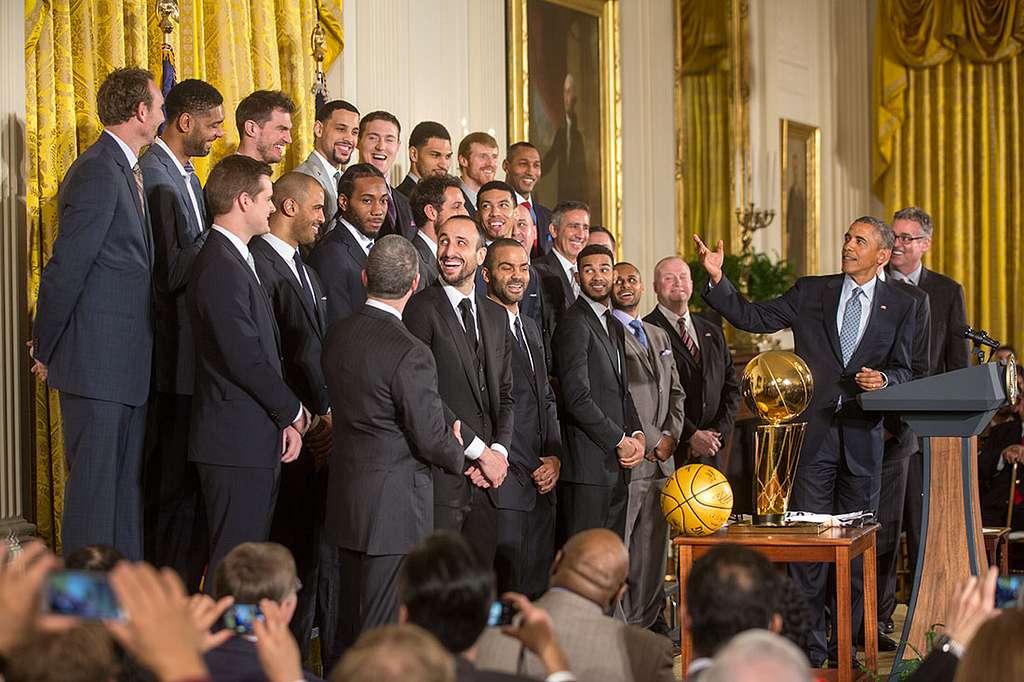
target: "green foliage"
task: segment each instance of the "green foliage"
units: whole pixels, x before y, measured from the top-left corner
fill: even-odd
[[[723,265],[724,274],[748,300],[755,301],[769,300],[780,296],[790,288],[796,279],[792,266],[782,259],[773,259],[766,254],[754,252],[746,264],[741,256],[733,254],[725,255]],[[705,310],[707,306],[700,295],[708,279],[707,273],[696,258],[688,263],[694,279],[694,291],[690,301],[690,308],[699,312]]]

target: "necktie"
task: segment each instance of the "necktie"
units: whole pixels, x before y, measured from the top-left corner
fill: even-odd
[[[686,317],[684,316],[678,319],[678,324],[681,338],[694,361],[698,364],[700,363],[700,351],[695,341],[689,333],[686,322]]]
[[[190,161],[186,161],[183,167],[187,174],[187,179],[199,211],[197,218],[201,232],[206,229],[206,224],[204,198],[203,188],[195,172],[194,166]]]
[[[580,293],[580,287],[577,278],[578,271],[576,265],[572,265],[570,269],[570,277],[573,294],[574,299],[578,298]]]
[[[366,252],[367,256],[368,256],[374,244],[374,240],[369,240],[369,241],[366,246]]]
[[[524,333],[520,317],[517,315],[514,322],[515,334],[517,341],[526,354],[533,369],[534,365],[531,352],[526,342]]]
[[[397,211],[394,200],[394,194],[391,187],[388,185],[388,190],[389,198],[387,212],[388,210],[388,217],[392,225],[395,229],[395,234],[403,234],[402,226],[397,225]]]
[[[304,292],[313,304],[314,312],[316,309],[316,300],[309,281],[299,250],[297,248],[293,255],[293,259],[297,272],[300,284]]]
[[[246,261],[250,268],[254,276],[257,280],[257,282],[261,284],[261,282],[257,273],[254,259],[251,252],[246,252]]]
[[[132,169],[142,213],[145,214],[145,195],[142,171],[137,161]]]
[[[613,325],[617,323],[610,310],[607,310],[604,314],[606,329],[615,352],[616,366],[616,371],[620,373],[619,344],[615,335]]]
[[[629,326],[632,330],[633,334],[639,342],[645,351],[649,349],[647,336],[640,320],[635,319],[629,322]]]
[[[861,303],[860,296],[862,292],[861,287],[855,287],[845,308],[840,333],[840,345],[844,367],[848,363],[856,346],[860,324],[861,310]]]
[[[471,351],[476,355],[478,354],[478,345],[475,320],[473,315],[471,303],[469,298],[464,298],[459,304],[462,320],[465,330],[466,338]]]

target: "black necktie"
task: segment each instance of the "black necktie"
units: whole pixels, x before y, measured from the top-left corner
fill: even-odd
[[[517,341],[527,356],[533,369],[534,365],[531,352],[526,342],[524,333],[520,317],[517,315],[514,322],[515,334]]]
[[[620,372],[620,360],[619,349],[620,343],[616,334],[614,325],[619,323],[618,322],[609,309],[604,314],[607,330],[615,355],[616,366],[615,368],[616,372]]]
[[[293,253],[293,259],[301,286],[303,290],[312,304],[314,312],[316,312],[316,300],[313,292],[298,249]]]
[[[478,344],[475,321],[473,316],[471,303],[469,298],[464,298],[459,304],[462,320],[465,330],[466,338],[471,351],[476,355],[478,354]]]
[[[394,199],[394,194],[391,187],[388,185],[388,192],[389,196],[387,212],[388,210],[388,218],[391,220],[392,224],[395,228],[395,234],[403,234],[402,226],[397,225],[397,211]]]

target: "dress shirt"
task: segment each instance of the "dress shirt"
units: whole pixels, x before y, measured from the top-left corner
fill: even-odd
[[[506,309],[509,319],[509,326],[513,337],[518,345],[518,338],[516,332],[516,321],[520,319],[520,325],[523,331],[522,332],[525,347],[524,349],[528,357],[531,367],[535,367],[533,357],[529,347],[529,343],[526,339],[525,325],[522,324],[520,315],[518,312],[514,313],[510,310]]]
[[[692,320],[692,317],[688,310],[683,313],[683,315],[678,315],[670,309],[659,303],[657,307],[660,312],[665,316],[673,330],[679,335],[679,320],[684,319],[686,330],[690,335],[695,345],[699,346],[696,330]]]
[[[469,299],[472,313],[476,327],[476,335],[479,344],[483,342],[479,332],[479,320],[477,306],[475,298],[475,288],[467,296],[453,286],[445,284],[442,287],[455,313],[456,317],[465,330],[462,320],[462,315],[459,305],[463,299]],[[465,455],[468,459],[475,460],[479,458],[486,446],[479,437],[474,437],[473,441],[465,449]],[[499,443],[493,443],[490,448],[502,454],[507,460],[508,452],[504,446]]]
[[[894,268],[893,267],[890,274],[894,280],[900,280],[919,287],[919,283],[923,267],[923,264],[919,264],[915,270],[906,275]]]
[[[401,321],[402,315],[400,311],[388,304],[372,298],[368,298],[365,305],[391,314]]]
[[[854,346],[854,353],[866,330],[866,325],[871,309],[877,281],[877,277],[873,278],[863,285],[859,285],[847,274],[844,278],[836,315],[837,330],[842,330],[843,318],[847,304],[851,297],[853,289],[860,286],[861,292],[861,306],[858,332]]]
[[[569,260],[558,251],[557,248],[552,248],[552,251],[556,256],[574,292],[578,292],[578,284],[574,278],[573,271],[576,267],[576,263]]]
[[[274,249],[285,262],[301,286],[305,286],[302,278],[298,272],[294,260],[294,256],[298,249],[288,244],[278,237],[270,233],[266,233],[260,237],[274,248]]]
[[[138,156],[124,141],[115,134],[106,128],[104,132],[112,137],[117,143],[124,153],[129,163],[129,168],[134,168],[138,162]]]
[[[411,169],[408,173],[408,176],[413,180],[415,184],[417,184],[422,181],[421,180]]]
[[[184,179],[188,194],[190,198],[192,207],[196,217],[197,222],[202,229],[204,222],[204,218],[197,199],[194,193],[190,177],[191,173],[186,170],[172,151],[160,137],[156,137],[154,143],[162,148],[172,160],[179,173]]]
[[[342,217],[340,221],[350,232],[356,241],[363,250],[366,255],[369,255],[369,252],[373,245],[374,240],[367,237],[363,234],[349,222]]]
[[[341,170],[332,165],[326,157],[317,150],[314,149],[314,157],[318,159],[323,167],[327,175],[327,177],[333,179],[336,183],[339,179],[334,176],[341,174]],[[337,183],[335,185],[335,190],[337,193]]]
[[[437,256],[438,246],[436,242],[428,236],[421,230],[418,230],[417,237],[427,244],[436,259]]]
[[[542,238],[542,233],[547,235],[547,226],[541,226],[537,224],[538,221],[535,207],[532,199],[532,195],[527,197],[515,191],[517,205],[524,203],[528,203],[529,209],[534,223],[537,229],[538,235],[538,240]]]
[[[606,334],[610,334],[605,315],[610,309],[608,305],[595,301],[587,296],[583,295],[584,300],[588,303],[598,318]]]
[[[466,195],[475,207],[477,203],[478,192],[472,189],[462,180],[461,185],[462,190]]]

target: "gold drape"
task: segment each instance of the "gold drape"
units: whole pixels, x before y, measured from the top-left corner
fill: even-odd
[[[682,220],[678,248],[680,253],[690,253],[693,247],[689,234],[698,233],[711,245],[720,239],[724,241],[727,252],[732,250],[732,131],[730,119],[732,81],[729,36],[729,3],[718,0],[680,0],[679,13],[680,49],[677,74],[681,108],[679,139],[683,188],[680,196]]]
[[[96,92],[107,72],[128,65],[146,66],[160,80],[163,36],[157,24],[156,0],[25,0],[26,132],[30,168],[27,197],[29,262],[27,304],[32,315],[42,267],[49,256],[57,233],[56,198],[59,182],[78,154],[95,141],[101,129],[96,110]],[[225,96],[225,137],[217,143],[208,159],[197,159],[196,169],[203,178],[212,163],[234,150],[239,140],[232,113],[239,100],[254,89],[282,89],[295,100],[293,142],[282,165],[289,168],[302,161],[312,148],[314,62],[311,55],[310,36],[319,16],[327,36],[325,69],[342,49],[341,0],[179,0],[180,22],[171,38],[178,80],[194,77],[209,81]],[[37,529],[43,538],[57,547],[65,471],[61,426],[56,393],[37,381],[34,388]]]
[[[964,284],[969,322],[1005,342],[1024,343],[1024,314],[1017,305],[1024,290],[1024,165],[1024,0],[961,0],[943,2],[922,0],[882,0],[880,7],[875,56],[875,147],[873,157],[874,185],[889,214],[907,205],[919,205],[934,216],[935,235],[927,264]]]

